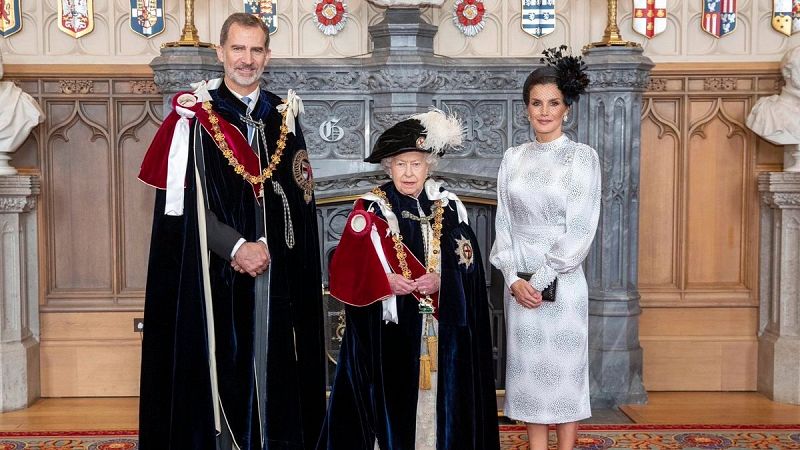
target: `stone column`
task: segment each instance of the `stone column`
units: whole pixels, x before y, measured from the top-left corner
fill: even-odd
[[[800,404],[800,172],[770,172],[759,175],[759,190],[761,194],[760,237],[760,310],[758,343],[758,365],[757,388],[771,399],[780,402]]]
[[[388,115],[386,122],[390,125],[398,121],[401,116],[424,110],[433,103],[433,90],[430,85],[436,78],[436,70],[432,66],[440,65],[433,53],[433,43],[438,27],[422,20],[420,8],[401,8],[395,7],[386,9],[383,21],[368,28],[373,45],[372,54],[366,65],[371,71],[369,83],[374,100],[374,112],[378,115]]]
[[[602,164],[602,205],[597,234],[586,264],[586,275],[589,288],[589,346],[591,401],[594,408],[606,408],[628,403],[644,403],[648,399],[642,381],[642,350],[639,343],[638,238],[641,109],[642,99],[653,63],[643,55],[641,47],[593,47],[584,52],[591,82],[586,96],[579,102],[578,139],[597,150]]]
[[[0,177],[0,275],[0,411],[8,411],[28,407],[40,396],[38,306],[38,272],[37,223],[35,209],[40,183],[38,177],[19,175]]]
[[[187,47],[165,47],[161,49],[161,55],[153,59],[150,65],[154,73],[154,81],[163,94],[164,102],[164,117],[171,111],[170,101],[176,92],[186,90],[192,90],[191,83],[224,76],[222,65],[218,62],[215,49],[208,47]]]

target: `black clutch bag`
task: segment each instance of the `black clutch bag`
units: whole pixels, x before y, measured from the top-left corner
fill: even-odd
[[[556,298],[557,278],[555,278],[545,289],[541,291],[542,299],[543,301],[554,302]],[[532,273],[518,272],[517,276],[526,280],[529,281],[533,275]]]

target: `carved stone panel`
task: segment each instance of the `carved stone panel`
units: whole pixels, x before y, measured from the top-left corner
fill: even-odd
[[[364,158],[364,149],[365,111],[366,105],[364,101],[353,100],[341,101],[325,101],[305,100],[305,113],[302,119],[304,135],[309,154],[314,158],[359,159]]]
[[[465,100],[442,100],[442,109],[454,111],[463,121],[465,132],[465,141],[462,148],[449,151],[449,154],[458,157],[497,157],[503,153],[508,146],[507,125],[508,102],[504,99],[492,100],[469,101]]]

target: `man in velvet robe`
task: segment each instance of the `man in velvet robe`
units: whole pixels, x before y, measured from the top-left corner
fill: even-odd
[[[140,424],[140,448],[144,450],[181,449],[308,449],[314,447],[325,412],[325,369],[320,264],[311,169],[297,118],[303,103],[290,91],[286,101],[259,87],[259,80],[270,57],[268,29],[255,16],[239,13],[228,18],[222,28],[218,56],[225,68],[225,79],[199,83],[195,92],[176,95],[174,111],[165,121],[144,159],[140,179],[161,189],[157,190],[147,281],[141,375]]]
[[[484,269],[475,236],[468,224],[468,213],[459,198],[428,177],[444,147],[461,143],[461,124],[436,109],[396,124],[380,136],[367,162],[381,163],[393,180],[360,197],[346,224],[330,268],[331,295],[345,303],[346,326],[327,413],[317,450],[374,450],[376,442],[381,450],[499,450],[499,443],[489,315]],[[438,332],[438,348],[429,344],[430,335]]]

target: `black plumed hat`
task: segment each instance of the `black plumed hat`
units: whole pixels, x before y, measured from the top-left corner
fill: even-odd
[[[435,153],[439,156],[443,155],[446,147],[457,147],[461,145],[463,132],[461,123],[458,118],[453,115],[448,115],[437,109],[432,109],[427,112],[414,115],[407,119],[399,122],[382,133],[377,140],[370,155],[363,161],[371,163],[380,163],[382,159],[411,151],[418,151],[428,153]]]

